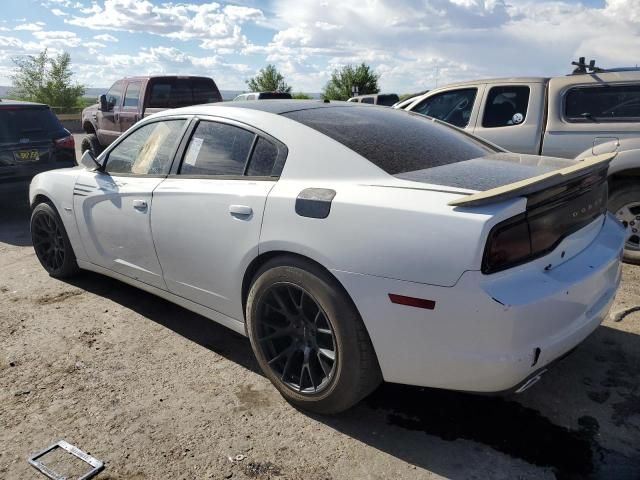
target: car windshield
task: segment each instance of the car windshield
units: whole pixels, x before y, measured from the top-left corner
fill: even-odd
[[[33,141],[51,140],[55,137],[60,135],[60,133],[64,128],[55,115],[49,108],[38,106],[29,107],[17,106],[2,106],[0,109],[0,143],[15,143]]]
[[[293,111],[282,114],[332,138],[364,157],[386,172],[392,175],[460,162],[494,153],[498,150],[468,134],[429,118],[400,110],[378,107],[355,105],[349,105]]]

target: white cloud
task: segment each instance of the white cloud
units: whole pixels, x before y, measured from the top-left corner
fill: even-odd
[[[15,27],[14,30],[19,31],[37,31],[42,30],[43,27],[41,25],[33,23],[29,23],[25,24],[22,24]]]
[[[82,11],[85,15],[75,15],[65,21],[71,25],[101,30],[117,30],[149,33],[173,39],[186,40],[196,39],[201,40],[201,47],[207,49],[224,49],[227,53],[247,46],[247,40],[241,29],[242,24],[249,22],[258,23],[265,19],[263,12],[258,9],[244,6],[232,5],[223,6],[214,2],[199,4],[176,4],[170,3],[154,4],[147,0],[105,0],[104,7],[94,3],[91,8]]]
[[[47,47],[65,47],[70,48],[79,46],[81,44],[81,40],[76,33],[68,31],[36,31],[32,34],[40,41],[42,48]]]
[[[51,11],[52,14],[56,16],[68,16],[69,14],[57,8],[52,8]]]
[[[108,34],[98,34],[100,35],[95,35],[93,38],[98,41],[109,42],[118,42],[118,38],[112,35]]]

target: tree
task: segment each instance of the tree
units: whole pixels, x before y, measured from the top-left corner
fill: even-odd
[[[378,84],[379,75],[374,72],[372,68],[364,63],[358,65],[347,65],[339,69],[335,69],[332,73],[331,78],[323,90],[322,95],[324,99],[333,100],[346,100],[353,96],[352,87],[358,87],[358,95],[371,94],[378,93],[380,90]]]
[[[73,73],[71,69],[71,58],[68,52],[64,52],[54,57],[50,57],[45,49],[36,56],[15,57],[12,60],[17,67],[11,77],[13,81],[12,98],[43,103],[55,107],[59,107],[61,111],[70,110],[80,105],[81,99],[85,92],[85,86],[73,81]]]
[[[281,92],[288,93],[291,91],[292,87],[286,84],[284,80],[284,76],[276,69],[275,65],[269,64],[265,68],[260,70],[258,75],[246,81],[246,82],[251,92]]]
[[[293,93],[292,96],[293,99],[299,99],[303,100],[308,99],[312,99],[313,97],[302,92],[297,92],[299,93]]]

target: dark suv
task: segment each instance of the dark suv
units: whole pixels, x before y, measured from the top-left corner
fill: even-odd
[[[27,188],[33,176],[41,172],[58,168],[76,166],[74,137],[63,126],[47,105],[34,103],[6,100],[0,100],[0,194],[23,190]]]

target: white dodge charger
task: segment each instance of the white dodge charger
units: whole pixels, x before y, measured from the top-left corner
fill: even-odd
[[[477,392],[521,391],[536,382],[549,364],[574,348],[599,325],[611,305],[619,282],[624,230],[606,211],[608,156],[595,157],[579,162],[509,153],[438,121],[401,111],[357,104],[309,101],[268,101],[198,106],[163,112],[139,122],[95,159],[86,152],[79,167],[46,172],[34,178],[30,190],[32,239],[35,251],[45,269],[54,277],[66,277],[84,269],[102,273],[153,293],[248,336],[262,370],[288,401],[313,412],[332,413],[347,409],[384,381]]]

